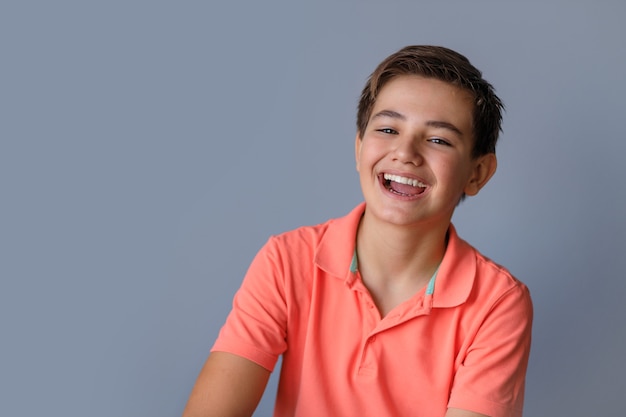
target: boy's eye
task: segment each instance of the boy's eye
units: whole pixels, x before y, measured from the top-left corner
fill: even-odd
[[[381,128],[376,130],[382,133],[391,134],[397,134],[397,131],[393,130],[395,129],[387,128]]]
[[[429,141],[433,143],[449,146],[450,146],[450,143],[447,141],[441,138],[436,137],[434,138],[430,138]]]

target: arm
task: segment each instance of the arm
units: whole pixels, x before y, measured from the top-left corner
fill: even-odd
[[[455,374],[451,395],[448,405],[452,417],[457,410],[474,410],[488,416],[509,417],[522,417],[525,378],[530,350],[533,311],[529,292],[525,286],[516,286],[499,296],[493,304],[487,303],[489,310],[472,338]]]
[[[444,417],[490,417],[483,414],[473,412],[456,408],[449,408],[446,413]]]
[[[235,355],[223,352],[212,352],[202,369],[196,382],[182,417],[248,417],[252,415],[262,396],[269,378],[270,371],[251,361]]]

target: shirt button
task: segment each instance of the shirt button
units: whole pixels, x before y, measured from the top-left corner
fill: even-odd
[[[376,336],[371,336],[369,340],[369,343],[372,343],[376,341]]]

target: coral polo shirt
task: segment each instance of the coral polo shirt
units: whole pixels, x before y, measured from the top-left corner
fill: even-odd
[[[486,258],[457,236],[454,227],[450,225],[448,246],[436,276],[428,286],[382,318],[358,273],[354,256],[357,226],[365,207],[362,203],[345,217],[271,237],[254,259],[234,300],[233,308],[212,349],[233,353],[253,361],[271,371],[282,353],[283,358],[274,416],[318,417],[322,416],[357,417],[406,416],[443,417],[448,407],[465,409],[496,417],[518,417],[522,415],[525,377],[531,341],[532,306],[528,289],[505,269]]]

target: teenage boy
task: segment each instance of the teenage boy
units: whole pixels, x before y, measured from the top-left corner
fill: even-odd
[[[193,389],[184,416],[252,416],[280,354],[283,358],[274,416],[380,417],[385,416],[455,417],[465,416],[518,417],[522,415],[525,377],[531,341],[532,303],[526,286],[460,238],[450,220],[457,205],[466,196],[476,195],[496,171],[495,147],[501,124],[502,103],[483,76],[464,56],[443,47],[409,45],[384,60],[370,76],[361,95],[357,114],[356,165],[365,201],[345,217],[271,237],[256,256],[235,298],[232,310]]]

